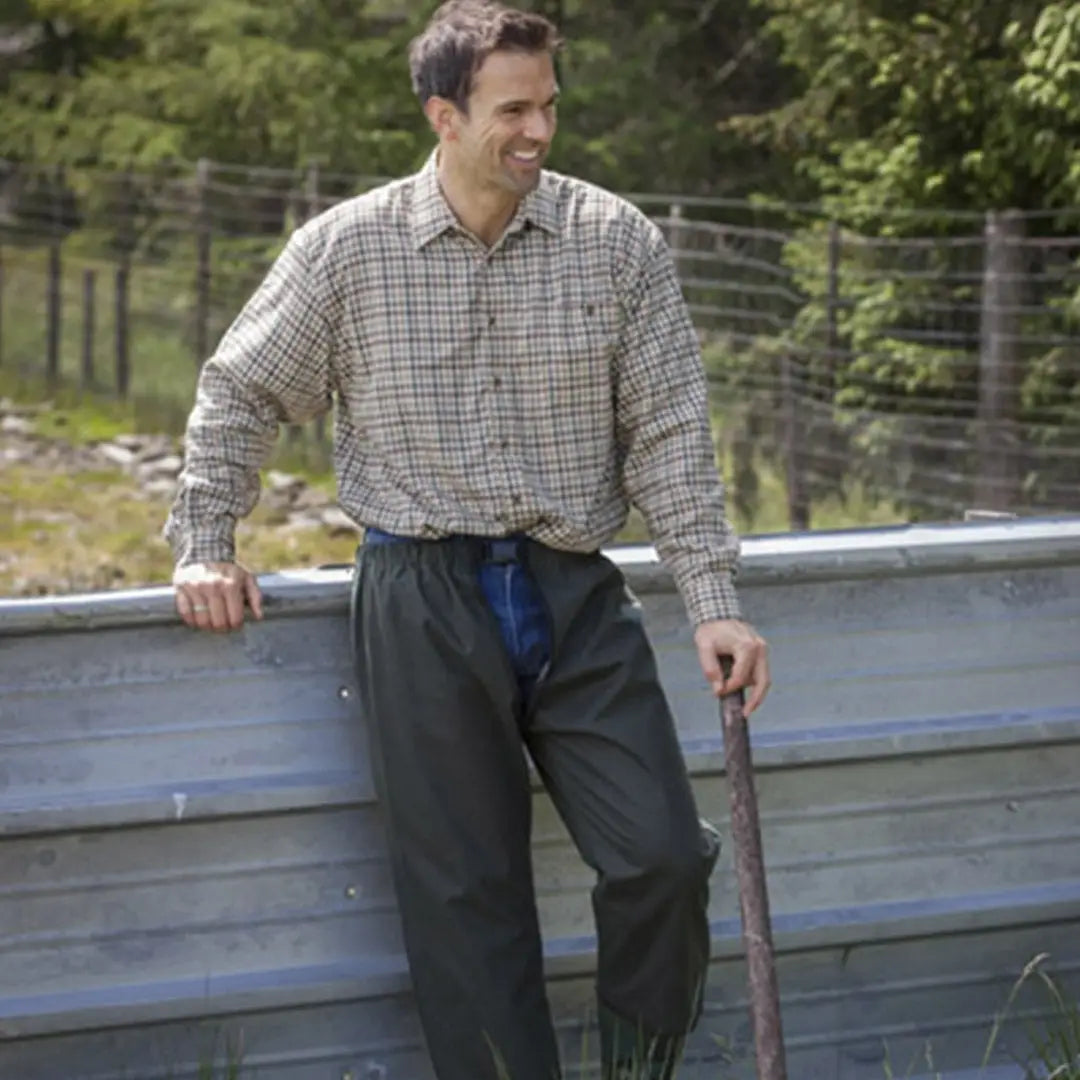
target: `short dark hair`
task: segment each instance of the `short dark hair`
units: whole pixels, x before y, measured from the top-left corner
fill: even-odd
[[[554,24],[541,15],[516,10],[494,0],[448,0],[434,13],[423,32],[412,41],[409,48],[409,62],[413,88],[423,105],[433,96],[442,97],[454,103],[462,112],[466,112],[476,73],[490,54],[498,50],[556,54],[563,43]]]

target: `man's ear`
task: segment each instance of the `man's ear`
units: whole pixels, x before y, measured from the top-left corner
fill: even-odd
[[[457,130],[460,113],[455,104],[447,99],[433,95],[424,105],[424,112],[432,129],[440,140],[451,141],[457,138]]]

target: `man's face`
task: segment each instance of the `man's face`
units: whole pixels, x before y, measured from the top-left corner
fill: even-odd
[[[524,196],[536,186],[556,128],[557,87],[552,59],[547,53],[497,51],[489,56],[476,74],[467,115],[456,113],[456,139],[443,148],[455,156],[457,165],[472,173],[479,186],[498,189],[519,197]]]

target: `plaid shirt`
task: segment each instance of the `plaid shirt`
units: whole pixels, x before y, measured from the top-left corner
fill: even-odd
[[[495,246],[488,249],[462,228],[440,192],[434,153],[421,172],[339,204],[298,229],[201,372],[195,405],[187,426],[184,470],[165,531],[178,563],[234,560],[234,522],[253,508],[280,422],[302,423],[328,410],[335,398],[334,456],[340,506],[357,524],[430,539],[457,532],[493,536],[520,532],[554,548],[590,553],[609,543],[624,525],[631,501],[642,511],[662,561],[671,569],[693,623],[740,615],[733,579],[739,544],[725,515],[723,486],[717,474],[699,346],[666,242],[658,228],[630,203],[584,182],[545,171]]]

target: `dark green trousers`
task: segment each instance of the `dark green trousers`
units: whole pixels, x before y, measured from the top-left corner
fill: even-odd
[[[354,589],[353,630],[361,703],[370,733],[373,762],[418,1008],[438,1080],[549,1080],[562,1074],[544,985],[530,846],[531,798],[526,749],[583,858],[598,874],[592,897],[598,937],[597,987],[606,1075],[667,1076],[698,1016],[709,953],[708,880],[717,856],[717,835],[698,818],[684,762],[641,619],[618,568],[603,556],[560,553],[530,542],[525,547],[526,564],[549,610],[552,652],[550,669],[523,703],[496,621],[477,582],[481,543],[465,537],[361,548]],[[620,1072],[641,1051],[668,1066]]]

